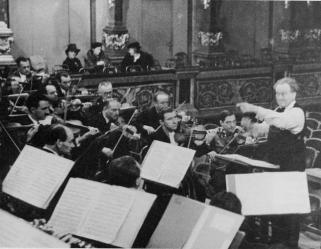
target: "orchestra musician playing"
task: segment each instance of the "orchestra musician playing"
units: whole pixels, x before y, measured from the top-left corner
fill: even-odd
[[[134,124],[142,135],[142,136],[146,136],[150,135],[156,131],[156,130],[160,125],[159,120],[160,120],[159,116],[163,109],[165,109],[169,107],[170,103],[169,104],[170,99],[168,94],[162,91],[158,91],[154,96],[154,105],[138,114]]]
[[[242,128],[236,125],[236,115],[232,111],[225,110],[220,113],[219,120],[221,126],[214,129],[208,131],[211,138],[208,139],[208,142],[212,149],[218,153],[223,153],[234,152],[237,146],[245,142],[244,138],[238,137],[242,132]]]
[[[240,103],[236,105],[243,112],[254,112],[259,120],[263,120],[262,129],[269,128],[267,142],[267,160],[272,163],[279,165],[281,171],[305,171],[305,146],[304,142],[305,124],[305,114],[302,108],[297,104],[296,99],[297,93],[299,89],[298,84],[294,78],[285,77],[277,81],[274,85],[275,95],[278,106],[275,110],[271,110],[247,103]],[[272,239],[275,243],[279,242],[284,244],[290,248],[298,248],[298,244],[300,228],[300,215],[289,215],[285,216],[275,217],[272,220]]]
[[[159,122],[161,126],[158,130],[157,130],[151,135],[151,139],[152,141],[156,140],[177,145],[178,145],[177,141],[175,139],[175,133],[178,127],[178,123],[177,112],[171,108],[169,107],[162,110],[159,116],[160,117]]]
[[[88,121],[87,125],[98,128],[101,133],[105,133],[110,130],[116,127],[117,123],[118,123],[119,113],[121,105],[117,100],[111,99],[111,100],[103,102],[103,108],[101,112],[99,112],[92,116],[92,118]]]

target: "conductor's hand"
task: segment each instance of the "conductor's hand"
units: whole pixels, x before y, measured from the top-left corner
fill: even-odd
[[[149,135],[155,132],[155,129],[154,128],[150,126],[145,125],[144,124],[143,129],[147,131],[148,135]]]
[[[213,162],[214,161],[217,154],[215,151],[212,151],[206,154],[210,157],[210,158]]]
[[[102,149],[102,153],[108,157],[108,158],[112,158],[113,156],[113,151],[109,148],[105,147]]]
[[[240,103],[239,103],[235,106],[239,108],[240,108],[240,109],[242,113],[251,112],[257,113],[258,111],[258,106],[244,102]]]

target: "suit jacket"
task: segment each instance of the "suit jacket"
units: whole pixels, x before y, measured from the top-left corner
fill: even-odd
[[[153,142],[155,140],[162,141],[160,142],[170,143],[170,139],[168,135],[165,132],[162,127],[158,129],[155,133],[151,135],[151,142]]]
[[[110,121],[107,123],[101,112],[99,112],[91,117],[89,121],[88,119],[87,125],[98,128],[102,134],[110,130],[111,123]]]
[[[141,134],[146,136],[147,134],[147,133],[143,128],[144,125],[150,126],[156,129],[160,124],[159,122],[160,118],[159,114],[157,112],[155,107],[152,107],[145,110],[138,115],[136,119],[133,123]]]

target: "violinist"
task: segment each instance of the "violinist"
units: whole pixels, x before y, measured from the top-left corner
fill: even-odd
[[[251,144],[257,142],[258,139],[267,137],[268,129],[264,130],[260,128],[260,124],[258,122],[256,118],[256,114],[252,112],[248,112],[244,113],[241,119],[241,126],[244,131],[243,135],[246,139],[245,144]]]
[[[104,102],[102,111],[97,113],[90,119],[86,125],[87,125],[98,128],[102,134],[103,133],[104,133],[115,127],[118,121],[120,108],[121,108],[121,105],[117,100],[113,99],[112,100]]]
[[[234,113],[227,110],[225,110],[220,113],[219,120],[221,126],[209,131],[209,135],[213,138],[210,138],[208,142],[209,142],[212,149],[219,153],[224,153],[233,152],[239,144],[244,144],[245,140],[243,136],[239,136],[242,132],[242,128],[236,125],[236,117]]]
[[[175,138],[175,131],[176,133],[178,127],[178,123],[177,112],[171,108],[169,107],[165,109],[164,108],[159,117],[161,117],[160,118],[159,122],[161,126],[160,127],[156,132],[151,135],[151,141],[156,140],[160,141],[177,145],[179,145],[177,140]]]
[[[113,128],[108,131],[104,134],[95,139],[82,155],[77,159],[74,168],[76,174],[88,179],[101,180],[103,181],[107,179],[106,177],[107,171],[107,162],[112,159],[118,158],[118,157],[126,155],[130,155],[131,148],[130,145],[132,140],[136,141],[140,139],[140,135],[137,134],[137,130],[134,126],[130,125],[132,118],[126,123],[120,123],[119,126]],[[134,113],[132,117],[136,114]],[[96,173],[101,172],[98,174]]]
[[[158,91],[154,96],[154,105],[139,114],[135,122],[135,125],[140,133],[144,136],[147,136],[153,134],[159,126],[160,125],[159,120],[160,120],[159,116],[163,109],[165,109],[169,107],[169,95],[162,91]]]
[[[18,88],[18,92],[16,91],[17,94],[22,88],[23,91],[38,90],[41,88],[41,81],[34,80],[31,69],[29,59],[24,57],[18,57],[16,60],[17,67],[17,71],[16,71],[8,77],[10,83],[11,91],[9,91],[9,93],[14,92],[16,88],[17,90]]]

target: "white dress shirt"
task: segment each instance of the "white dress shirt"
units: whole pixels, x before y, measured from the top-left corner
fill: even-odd
[[[294,101],[286,107],[284,111],[285,112],[278,112],[275,110],[270,110],[265,108],[259,107],[257,113],[257,118],[260,120],[265,121],[261,124],[261,128],[264,129],[268,128],[271,125],[283,130],[288,130],[293,134],[297,134],[301,132],[304,128],[305,120],[305,115],[302,109],[300,108],[294,107],[294,106],[296,102]]]
[[[171,145],[172,144],[177,145],[177,143],[176,143],[174,135],[175,135],[175,132],[169,132],[169,137]]]

